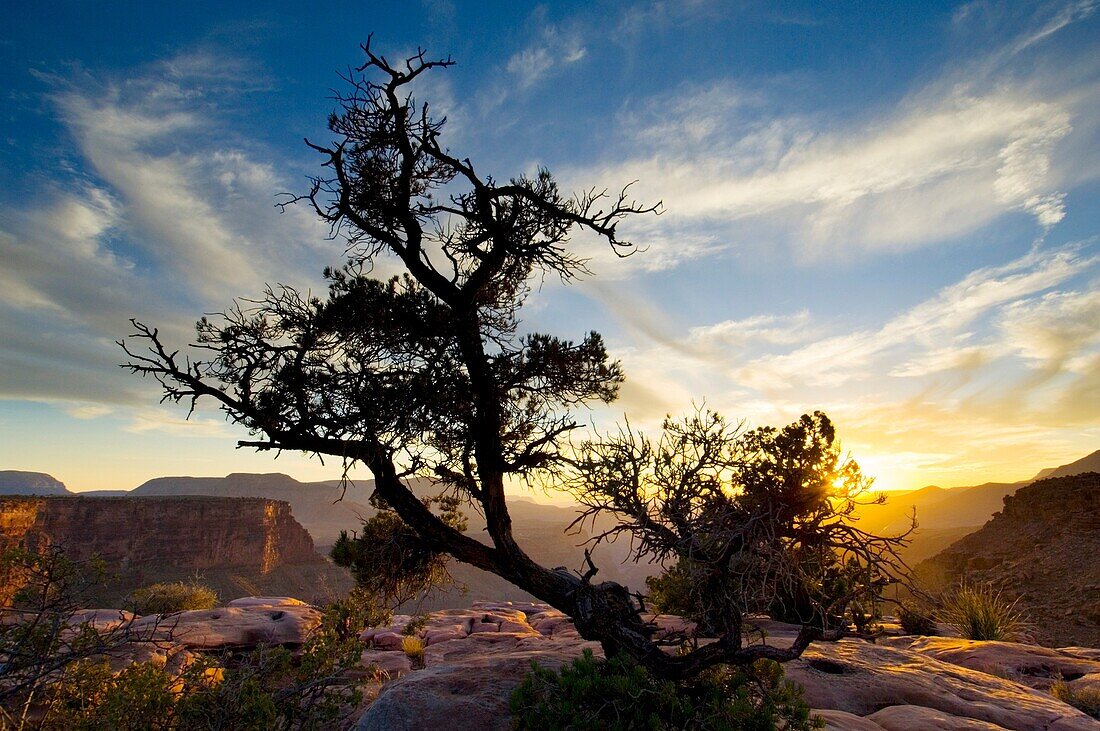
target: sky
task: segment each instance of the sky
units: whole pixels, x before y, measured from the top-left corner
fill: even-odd
[[[359,45],[373,31],[374,48],[395,59],[422,48],[457,65],[426,75],[416,94],[447,120],[444,141],[500,180],[547,166],[566,190],[631,187],[642,202],[663,201],[664,214],[627,221],[620,230],[639,250],[626,260],[582,237],[574,244],[590,258],[593,275],[568,288],[546,280],[523,312],[524,328],[575,338],[598,329],[628,376],[619,401],[580,416],[599,429],[623,420],[652,433],[664,418],[706,407],[753,425],[786,423],[821,408],[836,422],[844,447],[885,490],[1018,480],[1100,449],[1100,15],[1095,1],[831,3],[664,1],[508,3],[448,2],[262,3],[25,3],[7,14],[0,47],[0,468],[49,472],[75,490],[131,488],[154,476],[282,471],[304,480],[338,477],[341,467],[290,453],[273,458],[233,448],[243,434],[215,413],[160,405],[158,387],[118,368],[131,316],[157,326],[172,343],[188,343],[195,319],[275,282],[319,290],[323,266],[343,261],[343,248],[304,207],[276,210],[279,193],[304,192],[320,161],[302,139],[328,140],[325,121],[342,71],[363,61]]]

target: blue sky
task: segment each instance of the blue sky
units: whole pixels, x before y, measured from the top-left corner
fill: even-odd
[[[158,406],[156,388],[117,369],[128,317],[145,319],[182,344],[196,318],[274,281],[317,288],[323,265],[340,262],[343,250],[303,208],[275,211],[277,193],[302,190],[318,162],[300,139],[322,139],[337,71],[360,62],[359,44],[373,30],[377,49],[397,57],[422,46],[458,65],[427,77],[417,94],[448,118],[448,145],[501,179],[547,165],[567,190],[628,183],[644,201],[664,200],[665,214],[632,222],[625,231],[641,251],[624,261],[583,238],[574,243],[591,257],[594,276],[569,289],[547,281],[525,312],[525,326],[571,337],[599,329],[628,373],[621,401],[586,416],[598,426],[626,417],[646,430],[701,403],[754,424],[781,423],[820,407],[838,422],[845,446],[886,489],[1022,478],[1100,448],[1100,18],[1095,2],[843,3],[696,2],[265,4],[58,3],[19,8],[0,37],[0,362],[0,468],[48,471],[76,489],[131,487],[155,475],[281,470],[306,480],[334,476],[338,468],[286,454],[277,461],[232,449],[237,434],[212,412],[184,422],[180,410]]]

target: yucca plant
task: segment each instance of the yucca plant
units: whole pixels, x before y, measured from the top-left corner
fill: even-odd
[[[1011,641],[1018,638],[1027,625],[1024,616],[1016,607],[1018,600],[1009,601],[997,590],[988,585],[964,583],[955,590],[943,597],[938,619],[956,630],[966,639],[993,641]]]
[[[424,664],[424,654],[425,644],[424,640],[416,636],[405,636],[402,640],[402,650],[411,660],[415,668],[422,668]]]

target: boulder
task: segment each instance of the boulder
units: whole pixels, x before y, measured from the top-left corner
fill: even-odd
[[[456,625],[455,628],[449,629],[444,628],[440,629],[432,629],[427,631],[424,636],[426,647],[443,642],[465,638],[469,633],[466,629]]]
[[[412,671],[412,661],[405,653],[401,652],[371,650],[367,650],[362,653],[360,663],[363,668],[374,668],[384,673],[391,679],[397,678]]]
[[[426,668],[409,674],[385,686],[377,698],[355,726],[356,731],[419,731],[423,729],[476,729],[480,731],[508,731],[512,728],[509,710],[509,698],[534,661],[545,667],[556,668],[579,654],[578,647],[570,646],[520,650],[504,655],[479,656],[475,654],[466,654],[461,658],[434,665],[429,661]],[[444,645],[478,642],[472,634],[469,639],[450,642]]]
[[[132,664],[148,662],[174,676],[179,676],[198,659],[198,655],[186,649],[182,645],[162,642],[130,642],[113,649],[105,656],[112,671],[117,673]]]
[[[394,632],[380,632],[372,635],[371,639],[367,643],[370,648],[377,650],[402,650],[404,641],[406,636],[400,633]]]

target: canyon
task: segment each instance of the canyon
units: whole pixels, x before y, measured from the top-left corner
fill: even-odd
[[[116,600],[137,587],[154,582],[199,578],[225,597],[239,596],[261,588],[295,588],[308,590],[317,579],[338,573],[315,549],[311,534],[293,517],[289,503],[269,499],[193,496],[161,497],[52,497],[0,496],[0,550],[19,548],[40,553],[50,547],[61,549],[69,560],[81,562],[97,557],[103,562],[109,578],[99,596],[100,601]],[[8,580],[0,589],[0,600],[7,600],[19,585]]]

